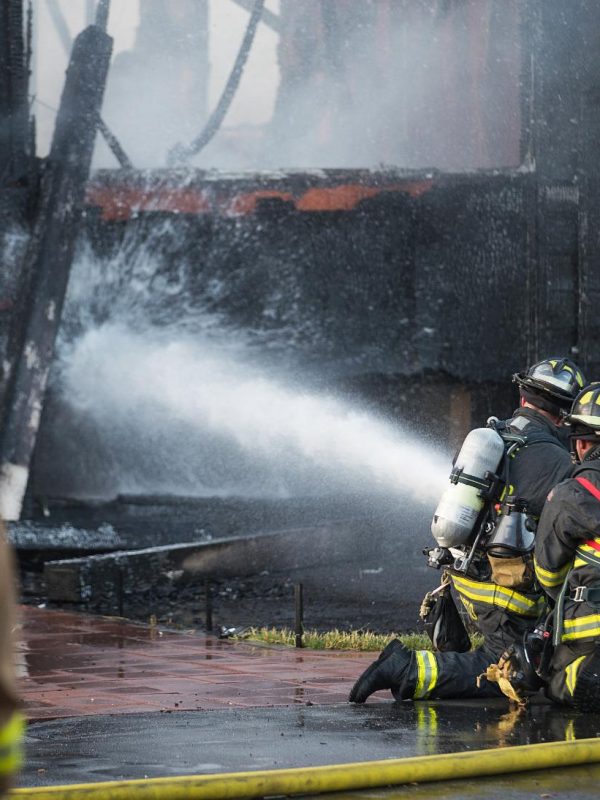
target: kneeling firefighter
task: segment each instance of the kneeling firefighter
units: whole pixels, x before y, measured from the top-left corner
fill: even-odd
[[[362,703],[375,691],[390,688],[396,699],[418,699],[488,697],[501,695],[499,685],[489,681],[478,686],[478,676],[512,644],[534,629],[545,608],[544,596],[534,577],[532,553],[535,539],[535,523],[541,512],[548,492],[571,473],[573,466],[561,422],[585,381],[581,370],[569,359],[555,358],[542,361],[512,378],[519,385],[520,405],[511,419],[501,422],[491,417],[486,428],[471,430],[454,462],[449,485],[434,514],[431,531],[439,546],[427,551],[430,566],[447,568],[435,601],[429,594],[424,601],[425,622],[436,652],[407,650],[398,640],[393,640],[357,681],[350,694],[350,702]],[[453,585],[475,629],[484,636],[484,645],[473,652],[449,590]]]
[[[569,480],[565,480],[550,493],[539,523],[534,556],[535,572],[544,590],[555,602],[552,625],[554,649],[547,672],[546,695],[554,701],[584,711],[600,711],[600,381],[591,384],[579,393],[566,420],[570,426],[572,443],[578,463]]]

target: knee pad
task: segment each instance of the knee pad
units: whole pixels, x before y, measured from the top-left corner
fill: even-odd
[[[573,704],[578,710],[586,712],[600,712],[600,649],[596,648],[595,652],[586,657],[582,663],[577,673],[575,687],[573,694]]]

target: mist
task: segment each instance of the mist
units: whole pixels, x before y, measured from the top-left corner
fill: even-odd
[[[520,164],[519,41],[520,10],[516,0],[482,0],[478,3],[452,2],[395,3],[388,0],[329,0],[269,0],[238,89],[222,126],[211,143],[189,163],[202,169],[243,170],[330,168],[437,168],[449,171]],[[108,30],[115,38],[115,50],[102,114],[137,168],[165,167],[169,151],[177,144],[187,144],[200,133],[222,92],[244,34],[249,12],[232,0],[141,0],[123,7],[114,3]],[[52,61],[36,64],[35,81],[40,148],[48,138],[62,80],[60,48],[41,0],[36,5],[40,52],[54,55]],[[64,0],[58,3],[74,34],[86,23],[80,9]],[[99,136],[94,163],[96,167],[115,167],[115,159]]]
[[[167,280],[151,241],[145,244],[138,239],[104,260],[95,255],[88,245],[82,244],[69,287],[47,412],[51,430],[42,431],[37,470],[41,493],[91,497],[111,497],[125,493],[284,498],[339,493],[380,492],[432,505],[447,480],[448,458],[364,403],[318,383],[317,374],[269,358],[268,342],[258,347],[252,332],[207,309],[207,295],[191,298],[183,269],[176,279]]]

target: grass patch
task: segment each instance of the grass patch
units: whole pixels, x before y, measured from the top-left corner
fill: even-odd
[[[412,650],[432,650],[431,640],[425,633],[394,634],[378,634],[366,631],[354,631],[346,632],[336,629],[322,633],[312,630],[304,631],[303,643],[307,649],[322,650],[326,649],[337,650],[371,651],[378,652],[384,648],[392,639],[397,638],[408,648]],[[295,634],[291,629],[263,628],[252,627],[231,638],[239,640],[251,641],[295,647]],[[472,647],[480,646],[483,642],[483,638],[479,634],[471,635]]]

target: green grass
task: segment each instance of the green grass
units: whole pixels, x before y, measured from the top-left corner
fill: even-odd
[[[408,648],[412,650],[431,650],[432,646],[429,637],[423,633],[394,634],[378,634],[366,631],[354,631],[346,632],[336,629],[323,633],[312,630],[305,631],[303,638],[304,647],[308,649],[321,650],[325,649],[338,650],[370,651],[378,652],[384,648],[392,639],[397,638]],[[251,641],[295,647],[295,635],[293,631],[287,628],[278,629],[274,628],[260,628],[252,627],[232,638],[240,640]],[[483,641],[482,637],[478,634],[470,636],[474,648],[481,645]]]

